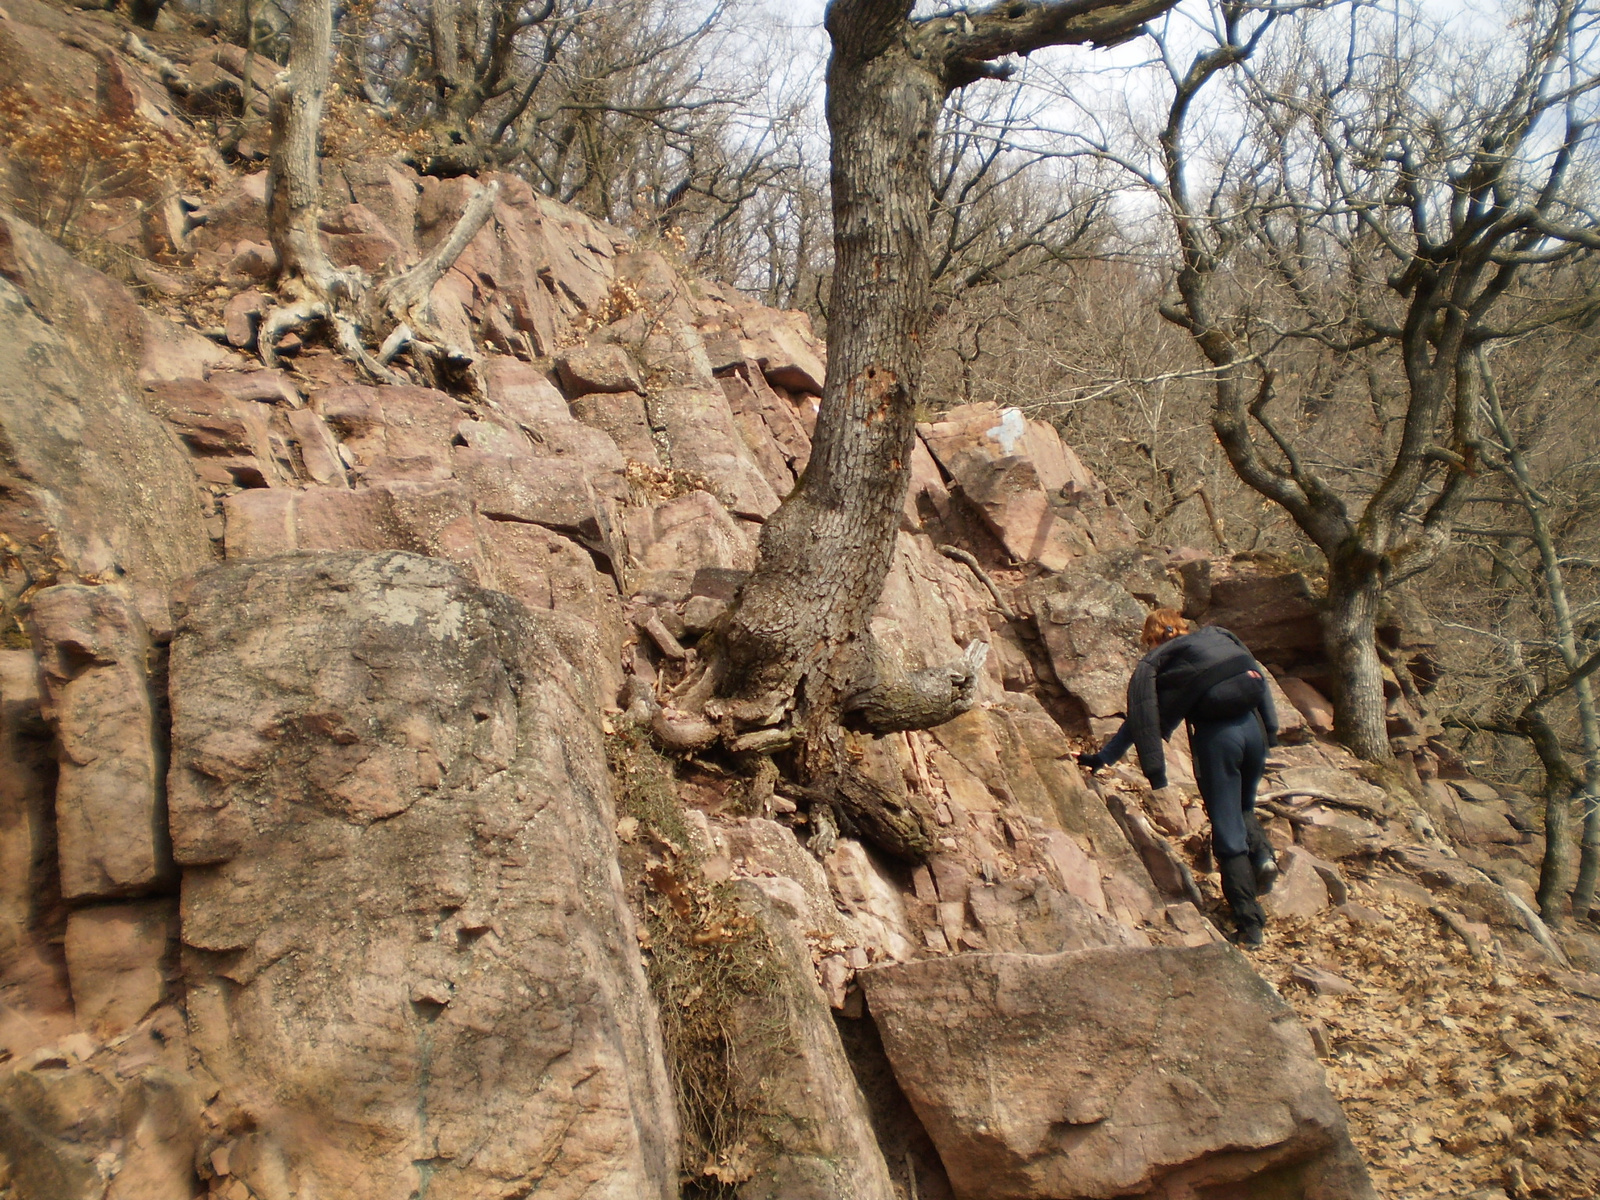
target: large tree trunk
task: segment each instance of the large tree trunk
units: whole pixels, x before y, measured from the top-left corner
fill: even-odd
[[[1374,556],[1352,549],[1331,556],[1323,630],[1325,650],[1335,673],[1335,732],[1340,741],[1357,756],[1377,763],[1390,758],[1381,660],[1376,648],[1376,618],[1383,587]]]
[[[280,282],[303,282],[325,298],[337,273],[323,250],[317,225],[321,210],[318,147],[319,131],[330,74],[332,23],[331,0],[299,0],[293,11],[289,69],[272,92],[272,126],[268,179],[268,233],[279,260]]]
[[[834,48],[828,71],[836,258],[832,295],[827,378],[809,464],[797,487],[762,530],[760,566],[747,582],[726,634],[730,668],[721,690],[743,702],[750,718],[766,719],[801,689],[806,706],[836,712],[846,693],[870,681],[867,625],[891,564],[899,515],[906,494],[928,290],[926,250],[931,142],[946,88],[941,78],[871,23],[841,17],[837,6],[828,13]]]

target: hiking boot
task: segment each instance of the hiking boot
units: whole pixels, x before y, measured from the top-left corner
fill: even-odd
[[[1263,895],[1271,890],[1280,873],[1273,848],[1253,809],[1243,813],[1249,854],[1254,874],[1256,896]]]
[[[1246,950],[1260,949],[1264,944],[1264,933],[1261,925],[1251,923],[1240,925],[1231,939],[1235,944]]]
[[[1256,898],[1255,869],[1246,853],[1224,857],[1219,862],[1222,891],[1231,911],[1237,928],[1242,931],[1253,928],[1259,931],[1265,921],[1265,914]]]
[[[1254,870],[1257,896],[1265,895],[1271,891],[1280,875],[1280,870],[1274,857],[1269,857],[1262,862],[1254,864]]]

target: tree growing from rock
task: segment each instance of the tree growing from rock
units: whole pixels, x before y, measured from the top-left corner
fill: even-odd
[[[758,566],[743,586],[723,631],[724,656],[715,671],[716,701],[706,707],[738,745],[778,745],[787,726],[797,735],[799,772],[811,785],[848,790],[853,782],[837,736],[841,716],[877,732],[928,727],[949,719],[970,705],[979,662],[969,660],[904,678],[883,670],[867,626],[890,567],[908,479],[929,298],[929,237],[934,139],[949,94],[980,79],[1007,77],[1006,57],[1062,44],[1106,45],[1127,39],[1172,0],[1068,0],[1046,3],[1010,3],[913,19],[910,0],[833,0],[825,20],[833,44],[826,75],[835,259],[829,314],[827,377],[808,470],[762,531]]]
[[[472,348],[449,346],[434,332],[427,307],[430,291],[492,215],[497,186],[492,184],[479,189],[450,233],[412,269],[374,284],[357,268],[336,268],[323,249],[319,228],[321,200],[318,142],[332,59],[333,10],[331,0],[300,0],[293,12],[288,70],[273,88],[268,193],[268,233],[278,258],[278,304],[264,315],[256,340],[265,365],[276,366],[278,343],[288,331],[316,322],[329,327],[339,348],[375,379],[391,383],[407,382],[387,364],[408,347],[425,376],[436,381],[470,364]],[[368,343],[379,344],[375,354]]]

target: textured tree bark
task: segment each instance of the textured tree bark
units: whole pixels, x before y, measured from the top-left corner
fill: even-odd
[[[908,0],[832,0],[825,21],[833,43],[827,74],[835,248],[827,378],[809,465],[797,486],[763,529],[758,566],[743,588],[726,627],[727,666],[718,683],[731,717],[752,724],[773,724],[798,703],[835,719],[845,699],[879,686],[866,626],[892,561],[895,533],[907,486],[929,289],[928,238],[933,138],[948,92],[984,76],[1006,76],[991,60],[1051,44],[1118,42],[1170,6],[1172,0],[1076,0],[1001,6],[913,21]],[[887,695],[880,690],[879,725],[895,725]]]
[[[1373,762],[1390,758],[1381,660],[1376,647],[1376,614],[1383,590],[1376,557],[1347,547],[1342,554],[1331,556],[1326,604],[1323,616],[1324,649],[1336,671],[1335,732],[1340,741],[1356,755]]]
[[[807,702],[836,712],[843,695],[869,683],[861,642],[891,563],[900,508],[906,493],[928,287],[926,252],[929,175],[933,134],[945,93],[943,81],[927,63],[913,59],[897,29],[904,19],[898,5],[836,5],[827,14],[834,47],[828,70],[828,120],[833,136],[832,169],[836,259],[830,322],[828,372],[809,465],[795,489],[762,530],[760,565],[746,583],[726,632],[730,668],[723,690],[744,702],[751,717],[781,709],[804,679]]]
[[[1567,902],[1577,874],[1572,867],[1573,838],[1572,819],[1573,796],[1579,787],[1579,781],[1570,768],[1556,732],[1540,710],[1530,706],[1533,711],[1525,711],[1519,724],[1539,758],[1545,774],[1545,843],[1541,864],[1537,901],[1541,917],[1554,929],[1565,925]]]

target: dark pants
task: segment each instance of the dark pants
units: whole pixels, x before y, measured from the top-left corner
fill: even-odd
[[[1266,746],[1263,731],[1254,710],[1241,716],[1223,720],[1196,720],[1189,725],[1196,779],[1212,826],[1213,850],[1218,860],[1245,854],[1262,861],[1270,852],[1254,813],[1256,791],[1265,769]]]

